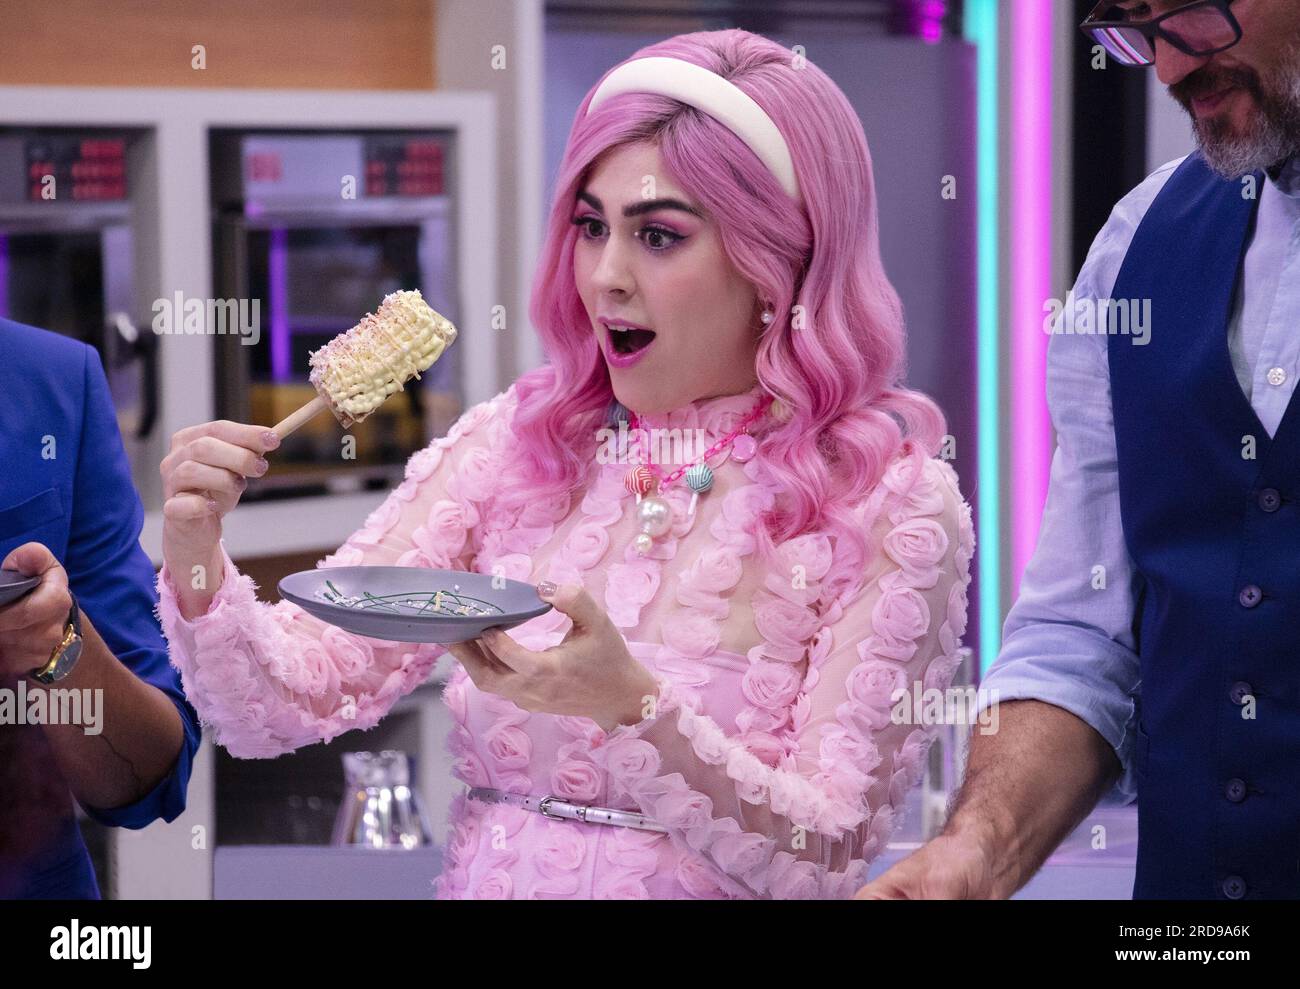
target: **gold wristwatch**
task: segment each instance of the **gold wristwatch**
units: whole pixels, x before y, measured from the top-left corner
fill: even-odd
[[[62,640],[54,650],[47,665],[28,674],[34,679],[44,684],[49,684],[63,679],[71,673],[79,658],[83,646],[79,609],[75,596],[69,591],[72,603]]]

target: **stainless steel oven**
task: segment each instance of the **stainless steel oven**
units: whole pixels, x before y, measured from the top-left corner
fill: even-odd
[[[451,134],[428,132],[316,132],[214,131],[210,137],[216,299],[246,303],[243,332],[215,334],[217,417],[272,425],[314,395],[307,375],[309,354],[374,310],[388,292],[418,288],[433,308],[458,323],[453,220],[453,178],[449,173]],[[276,455],[274,471],[250,484],[246,500],[385,487],[401,479],[405,459],[448,428],[464,408],[459,352],[454,345],[425,375],[345,434],[332,418],[321,416],[288,438]]]
[[[154,428],[158,407],[157,338],[136,315],[136,236],[131,173],[142,131],[107,131],[100,128],[0,129],[0,316],[70,336],[96,347],[104,364],[123,437],[137,481],[157,465],[146,462],[145,442]]]

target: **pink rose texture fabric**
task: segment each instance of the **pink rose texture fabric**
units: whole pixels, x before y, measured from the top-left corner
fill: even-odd
[[[891,722],[893,691],[949,686],[965,626],[974,530],[950,466],[925,459],[921,478],[901,456],[856,512],[878,549],[853,587],[822,587],[837,548],[828,533],[808,533],[781,545],[779,567],[762,567],[753,535],[758,513],[774,504],[775,488],[759,454],[743,464],[731,456],[716,468],[714,485],[687,518],[690,490],[682,483],[668,488],[677,521],[645,559],[634,553],[634,497],[623,487],[627,465],[593,463],[589,486],[571,497],[534,501],[519,511],[496,504],[500,459],[511,456],[514,388],[468,410],[447,434],[410,459],[403,483],[321,567],[369,564],[473,570],[528,581],[580,582],[606,609],[634,656],[655,674],[661,694],[651,718],[607,732],[587,718],[532,713],[476,688],[457,663],[444,691],[455,724],[448,739],[456,776],[465,784],[639,811],[671,829],[668,834],[546,818],[534,812],[457,796],[434,890],[439,898],[849,898],[897,824],[907,790],[918,782],[936,728]],[[399,698],[425,681],[445,647],[371,640],[325,625],[288,602],[259,603],[253,583],[226,558],[224,580],[207,614],[189,622],[179,616],[171,573],[159,573],[160,617],[188,694],[218,743],[240,758],[271,757],[377,723]],[[645,417],[650,427],[704,430],[707,444],[725,435],[761,394],[757,391],[703,400],[666,415]],[[561,641],[572,621],[554,610],[508,632],[529,649],[542,650]]]

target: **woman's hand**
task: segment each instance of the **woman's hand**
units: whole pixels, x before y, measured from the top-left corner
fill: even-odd
[[[605,613],[583,588],[575,584],[563,584],[547,597],[548,581],[538,585],[538,594],[574,621],[562,642],[539,653],[523,648],[501,630],[490,629],[479,638],[447,646],[479,689],[502,696],[526,711],[591,718],[605,731],[642,720],[659,691],[652,673],[630,655],[623,638]]]
[[[0,609],[0,682],[16,679],[46,666],[63,639],[72,601],[69,591],[66,571],[47,547],[40,543],[30,542],[15,548],[4,560],[0,568],[16,570],[25,576],[41,576],[41,582],[24,596]]]
[[[163,553],[186,619],[205,613],[221,581],[219,544],[222,532],[222,517],[236,506],[247,486],[246,477],[264,475],[269,466],[263,455],[279,446],[279,438],[264,427],[221,420],[182,429],[172,436],[170,452],[160,464],[164,498]]]
[[[184,428],[173,435],[169,453],[160,464],[164,493],[164,526],[177,544],[202,545],[219,540],[222,517],[237,504],[246,487],[246,477],[265,475],[269,465],[262,455],[279,445],[278,437],[263,427],[221,420]]]

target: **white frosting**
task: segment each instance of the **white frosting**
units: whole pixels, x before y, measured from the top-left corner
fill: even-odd
[[[385,297],[376,314],[366,315],[358,324],[310,355],[311,382],[345,428],[369,415],[390,396],[404,387],[405,382],[431,366],[458,334],[452,323],[429,307],[418,290],[395,292]]]

